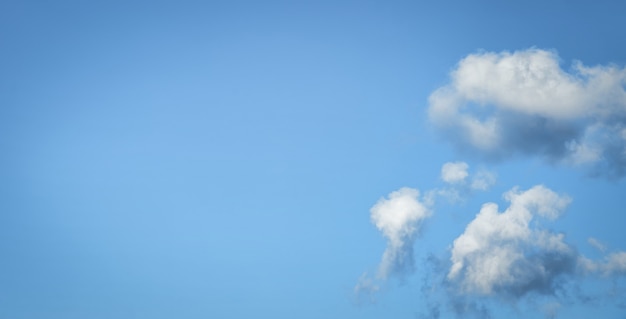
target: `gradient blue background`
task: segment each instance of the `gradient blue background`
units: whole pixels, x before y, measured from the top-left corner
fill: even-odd
[[[459,59],[478,50],[501,51],[534,47],[557,50],[566,69],[575,58],[588,65],[626,62],[626,1],[144,1],[0,1],[0,318],[413,318],[427,310],[420,296],[420,261],[415,276],[403,283],[391,282],[371,305],[356,303],[352,289],[363,272],[374,272],[386,243],[369,221],[369,208],[381,197],[404,185],[425,190],[439,185],[439,170],[444,161],[467,160],[473,168],[488,167],[499,173],[496,188],[459,206],[444,206],[428,223],[416,247],[418,261],[431,252],[442,255],[485,201],[501,201],[500,194],[517,184],[524,188],[540,183],[574,198],[571,209],[553,228],[566,232],[568,240],[593,257],[586,237],[597,237],[613,249],[626,249],[625,182],[590,179],[577,170],[546,165],[533,159],[492,165],[459,156],[429,128],[426,117],[427,95],[448,81],[448,73]],[[613,306],[566,305],[560,315],[569,318],[624,318],[624,309]],[[542,312],[525,313],[494,305],[505,316],[543,318]]]

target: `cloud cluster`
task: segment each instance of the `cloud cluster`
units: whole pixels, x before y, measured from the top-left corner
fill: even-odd
[[[496,180],[496,176],[493,172],[482,169],[472,174],[469,171],[469,166],[466,162],[458,161],[456,162],[448,162],[443,165],[441,169],[441,180],[447,184],[445,188],[436,189],[429,192],[430,195],[439,195],[451,202],[458,202],[470,195],[476,191],[485,191],[495,184]]]
[[[490,159],[501,159],[518,155],[538,155],[550,161],[589,166],[592,173],[618,178],[626,173],[626,69],[615,66],[586,66],[579,62],[574,63],[570,70],[561,69],[558,56],[554,52],[537,49],[529,49],[524,51],[492,53],[486,52],[469,55],[460,61],[451,74],[451,82],[433,92],[429,98],[429,118],[442,133],[462,150],[472,151]]]
[[[441,179],[448,184],[458,186],[462,186],[471,190],[479,190],[484,191],[490,188],[496,182],[496,175],[492,172],[485,170],[480,170],[472,175],[468,172],[469,166],[466,162],[458,161],[456,162],[448,162],[443,165],[441,171]]]
[[[505,194],[505,199],[510,202],[510,206],[502,212],[498,212],[498,206],[494,203],[485,204],[472,222],[467,225],[464,233],[454,240],[451,252],[451,266],[446,279],[459,286],[461,292],[482,295],[500,294],[519,297],[531,291],[549,294],[553,292],[559,276],[574,272],[577,264],[577,253],[563,241],[563,235],[531,227],[531,221],[537,218],[556,219],[571,202],[567,196],[560,195],[541,185],[525,191],[514,189]]]
[[[575,247],[565,241],[565,235],[544,228],[541,224],[556,221],[572,202],[570,196],[559,194],[541,184],[525,190],[515,187],[502,196],[509,204],[507,208],[501,211],[496,203],[485,203],[473,220],[468,223],[464,231],[453,242],[445,260],[431,254],[428,260],[433,269],[424,268],[425,283],[423,288],[424,298],[428,306],[423,318],[438,318],[445,309],[463,318],[490,318],[490,302],[498,303],[504,301],[516,304],[523,300],[532,303],[539,299],[547,303],[541,308],[547,317],[556,318],[562,302],[569,303],[572,297],[587,300],[604,296],[591,297],[578,290],[577,283],[582,278],[613,279],[626,275],[626,251],[608,252],[608,248],[596,238],[589,238],[587,242],[604,255],[595,261],[579,253]],[[359,300],[373,301],[373,297],[380,289],[379,284],[391,275],[404,276],[412,273],[414,269],[413,244],[419,232],[421,222],[432,215],[430,207],[416,189],[402,188],[379,200],[371,209],[371,220],[387,239],[387,245],[375,279],[365,274],[360,278],[354,290]],[[471,174],[467,173],[469,166],[465,163],[457,162],[442,166],[442,176],[457,176],[447,180],[453,184],[468,183]]]
[[[591,174],[617,179],[626,175],[626,69],[615,66],[586,66],[577,61],[568,69],[563,69],[555,52],[537,49],[529,49],[515,52],[483,52],[469,55],[460,61],[451,74],[451,82],[430,94],[428,113],[430,121],[458,148],[490,160],[502,160],[517,156],[536,156],[552,162],[585,167]],[[489,302],[511,301],[514,305],[520,300],[546,302],[541,309],[548,318],[556,317],[562,302],[569,303],[568,298],[591,299],[577,287],[578,279],[592,277],[596,279],[626,276],[626,251],[611,252],[599,239],[591,238],[587,241],[603,256],[595,260],[586,257],[565,240],[565,235],[541,226],[559,218],[571,203],[571,199],[542,185],[525,190],[515,187],[503,195],[509,205],[502,211],[496,203],[486,203],[458,237],[452,241],[449,251],[444,255],[431,254],[435,269],[424,269],[427,318],[439,318],[444,307],[462,317],[489,318]],[[431,209],[441,197],[452,203],[461,201],[477,191],[485,191],[495,184],[497,175],[487,170],[470,171],[470,165],[462,161],[443,163],[440,178],[444,185],[428,191],[422,197],[416,189],[402,188],[379,200],[370,210],[371,221],[386,238],[387,245],[375,280],[365,274],[359,280],[354,292],[373,294],[379,290],[378,284],[392,275],[403,276],[412,273],[415,267],[413,245],[423,221],[432,215]]]
[[[380,230],[387,240],[387,246],[382,258],[378,273],[378,278],[385,279],[391,274],[397,274],[401,275],[412,271],[414,268],[413,245],[415,238],[418,234],[421,222],[431,215],[429,208],[420,201],[420,194],[418,190],[405,187],[393,192],[386,198],[381,198],[370,210],[372,223]]]

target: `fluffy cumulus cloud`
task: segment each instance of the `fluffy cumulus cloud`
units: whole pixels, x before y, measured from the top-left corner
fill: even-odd
[[[559,217],[572,200],[567,196],[558,194],[542,185],[538,185],[526,191],[521,191],[515,188],[506,193],[504,197],[511,204],[501,213],[495,203],[486,203],[460,236],[454,240],[451,251],[451,266],[447,273],[447,280],[461,294],[467,294],[487,296],[491,295],[519,297],[532,292],[541,294],[554,295],[559,285],[572,278],[588,275],[597,275],[612,277],[626,275],[626,252],[622,251],[605,254],[602,260],[594,261],[578,253],[576,249],[564,241],[564,235],[539,228],[539,219],[553,220]],[[590,238],[589,243],[605,253],[606,248],[599,240]]]
[[[557,53],[538,49],[530,49],[522,51],[493,53],[486,52],[469,55],[460,61],[451,74],[451,82],[432,93],[429,99],[429,118],[446,137],[462,149],[472,151],[491,159],[500,159],[517,155],[539,155],[549,160],[587,166],[595,173],[613,177],[624,176],[626,170],[626,69],[611,65],[605,66],[586,66],[578,61],[566,70],[561,67]]]
[[[571,202],[567,196],[560,195],[543,186],[536,186],[524,192],[514,189],[505,194],[505,199],[510,202],[510,206],[502,212],[498,212],[498,206],[494,203],[485,204],[475,218],[467,226],[464,233],[454,240],[451,252],[451,266],[446,278],[459,288],[460,292],[481,295],[501,294],[512,296],[521,296],[532,291],[547,294],[553,292],[560,276],[575,272],[578,260],[578,256],[575,251],[563,241],[563,235],[554,233],[531,226],[534,218],[556,219]]]
[[[431,215],[429,208],[420,201],[420,194],[418,190],[410,188],[402,188],[389,194],[387,198],[380,199],[370,210],[372,223],[379,229],[387,240],[387,246],[382,258],[378,273],[379,278],[385,279],[392,274],[397,274],[401,275],[411,272],[414,268],[413,245],[415,238],[418,234],[421,222]]]

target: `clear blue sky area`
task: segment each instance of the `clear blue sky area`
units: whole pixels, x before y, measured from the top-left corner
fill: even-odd
[[[503,160],[487,159],[459,149],[428,120],[429,95],[451,81],[450,73],[467,54],[540,49],[557,53],[562,69],[569,73],[574,62],[623,68],[626,64],[626,1],[22,1],[4,0],[0,2],[0,319],[55,318],[223,318],[474,318],[484,308],[493,318],[626,318],[626,282],[622,276],[574,277],[562,289],[574,289],[589,299],[561,291],[556,296],[535,291],[522,296],[470,295],[460,311],[442,293],[447,269],[453,242],[487,202],[497,202],[503,211],[508,205],[501,195],[517,185],[522,191],[540,183],[573,200],[563,215],[544,228],[564,234],[566,242],[592,260],[602,260],[607,253],[626,250],[626,185],[622,178],[592,177],[583,169],[534,156],[516,156]],[[498,176],[488,192],[476,192],[457,203],[436,203],[413,244],[415,267],[409,275],[375,279],[378,290],[364,297],[354,291],[360,278],[375,277],[387,242],[370,219],[370,209],[378,200],[405,186],[422,192],[446,186],[440,175],[444,162],[468,162],[470,173],[484,168]],[[590,236],[603,243],[604,252],[589,246]]]

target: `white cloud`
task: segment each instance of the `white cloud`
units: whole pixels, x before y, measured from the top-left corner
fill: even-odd
[[[530,49],[514,52],[486,52],[469,55],[460,61],[451,74],[451,83],[433,92],[429,98],[429,118],[450,140],[462,149],[473,151],[487,157],[500,159],[515,155],[536,155],[577,165],[594,165],[595,173],[614,176],[626,174],[626,94],[626,69],[615,66],[586,66],[579,62],[573,64],[570,70],[561,69],[557,53],[538,49]]]
[[[465,180],[468,175],[468,169],[469,167],[467,163],[463,162],[447,162],[442,166],[441,173],[441,177],[444,182],[449,183],[458,183]]]
[[[537,220],[539,217],[551,220],[558,218],[570,203],[571,199],[567,196],[558,194],[543,186],[539,185],[525,191],[514,188],[503,196],[511,204],[502,212],[498,212],[498,205],[494,203],[486,203],[460,236],[454,240],[451,250],[451,266],[447,273],[447,280],[463,294],[510,296],[520,297],[530,292],[552,295],[567,276],[573,277],[585,274],[595,274],[608,277],[626,275],[626,252],[620,251],[608,254],[600,261],[594,261],[578,253],[576,249],[565,242],[563,234],[541,229]],[[607,248],[595,238],[589,238],[587,242],[603,253]]]
[[[502,292],[514,295],[522,295],[529,291],[547,292],[553,290],[554,280],[560,275],[574,270],[576,258],[574,250],[563,242],[563,235],[532,228],[530,222],[537,216],[553,219],[559,216],[570,202],[570,198],[558,194],[543,186],[536,186],[526,191],[512,190],[505,194],[505,198],[511,205],[503,212],[498,212],[498,206],[494,203],[486,203],[474,220],[468,224],[464,233],[455,240],[451,252],[452,265],[447,276],[448,280],[459,284],[462,292],[489,295],[495,292]]]
[[[371,220],[387,239],[387,247],[384,253],[379,269],[379,277],[384,279],[393,273],[402,274],[413,270],[413,241],[418,233],[421,221],[430,216],[431,212],[419,199],[420,194],[418,190],[404,187],[389,194],[388,198],[381,198],[371,209]]]

